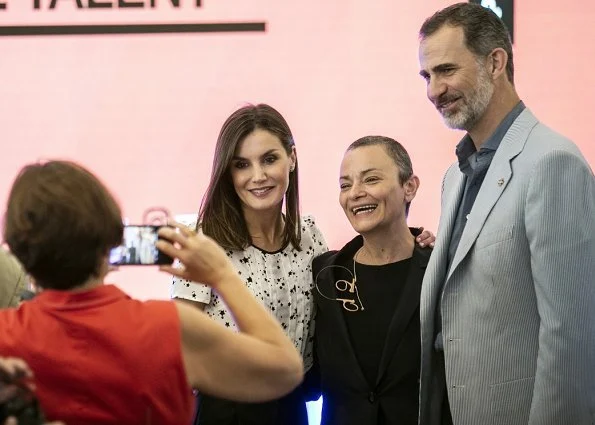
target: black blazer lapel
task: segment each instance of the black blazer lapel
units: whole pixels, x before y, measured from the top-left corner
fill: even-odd
[[[337,358],[337,364],[344,368],[346,373],[353,373],[354,377],[361,383],[357,386],[369,385],[363,373],[354,352],[350,337],[344,317],[343,304],[335,299],[344,297],[346,295],[337,292],[335,285],[338,279],[352,279],[347,271],[337,266],[344,264],[346,259],[352,258],[356,251],[361,247],[363,242],[360,235],[350,242],[340,251],[314,267],[316,290],[315,295],[318,299],[317,306],[319,310],[325,309],[325,314],[334,325],[330,330],[326,323],[315,324],[316,334],[323,328],[327,332],[335,332],[340,342],[340,346],[326,347],[327,351],[329,347]],[[320,338],[325,339],[323,335],[317,334]]]
[[[380,362],[376,381],[376,385],[378,385],[386,370],[398,345],[400,344],[404,334],[413,319],[419,321],[419,315],[414,313],[418,310],[420,303],[420,299],[421,287],[426,267],[431,253],[431,249],[418,247],[416,243],[405,287],[390,324]]]

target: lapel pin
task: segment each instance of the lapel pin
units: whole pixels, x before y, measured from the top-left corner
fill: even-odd
[[[500,178],[497,183],[499,185],[497,186],[501,186],[503,185],[505,181],[504,178]]]

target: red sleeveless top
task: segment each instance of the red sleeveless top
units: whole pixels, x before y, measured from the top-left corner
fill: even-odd
[[[114,285],[102,285],[91,290],[80,292],[45,290],[32,300],[24,303],[17,309],[0,310],[0,355],[23,358],[34,372],[37,396],[48,420],[61,420],[70,425],[188,425],[192,420],[194,405],[191,389],[187,381],[181,354],[181,331],[176,306],[171,301],[153,301],[143,302],[132,299]]]

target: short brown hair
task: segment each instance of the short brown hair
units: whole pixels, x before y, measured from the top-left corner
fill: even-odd
[[[492,11],[478,4],[461,2],[447,7],[437,12],[425,21],[419,31],[419,38],[424,39],[430,36],[446,25],[462,28],[464,34],[466,47],[477,57],[486,58],[495,48],[502,48],[508,55],[506,71],[509,82],[514,85],[514,69],[512,44],[509,32],[502,20]]]
[[[243,214],[240,201],[232,182],[230,167],[237,146],[256,129],[264,130],[278,137],[288,156],[295,145],[292,133],[284,117],[274,107],[264,104],[253,105],[249,104],[237,110],[227,118],[220,131],[216,145],[209,185],[199,212],[199,224],[205,234],[213,238],[224,248],[240,250],[244,249],[252,243]],[[285,218],[284,245],[290,242],[296,250],[300,250],[301,228],[299,209],[298,164],[297,157],[294,169],[289,176],[289,183],[285,198]]]
[[[397,141],[389,137],[383,136],[376,136],[372,135],[363,137],[350,144],[346,151],[351,151],[360,147],[375,146],[382,146],[388,156],[392,159],[399,171],[398,179],[402,187],[413,175],[413,169],[411,160],[409,155],[405,148]],[[411,202],[407,202],[405,212],[407,217],[409,211]]]
[[[12,186],[5,215],[4,238],[13,253],[39,286],[46,289],[68,290],[82,284],[91,277],[98,275],[103,260],[111,248],[120,245],[122,241],[123,226],[120,208],[105,186],[91,173],[80,165],[66,161],[51,161],[27,165],[20,172]]]

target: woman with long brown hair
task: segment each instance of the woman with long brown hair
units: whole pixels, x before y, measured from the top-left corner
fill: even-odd
[[[266,104],[242,107],[233,113],[225,122],[218,137],[210,182],[198,215],[198,227],[223,247],[249,289],[275,316],[302,355],[306,370],[312,365],[312,338],[310,324],[312,309],[311,286],[311,260],[328,249],[323,237],[311,216],[299,217],[298,164],[293,136],[287,122],[278,111]],[[201,394],[197,423],[202,425],[277,424],[307,424],[307,414],[304,399],[299,389],[280,400],[267,403],[252,404],[238,403]],[[236,330],[234,319],[217,293],[211,291],[209,287],[180,279],[173,279],[172,297],[191,301],[225,326]]]
[[[245,106],[235,111],[224,123],[217,140],[210,182],[198,215],[197,227],[214,239],[224,248],[250,291],[272,312],[303,357],[305,371],[312,366],[312,314],[313,310],[311,265],[313,258],[327,251],[325,240],[311,216],[299,216],[298,163],[294,138],[287,122],[277,110],[266,104]],[[308,424],[303,387],[299,387],[291,393],[276,401],[260,404],[237,403],[203,394],[199,398],[200,402],[196,423],[202,425],[304,425]],[[186,299],[229,328],[236,329],[233,318],[217,293],[202,285],[180,279],[174,279],[171,294],[173,298]],[[424,236],[434,237],[427,232]]]

